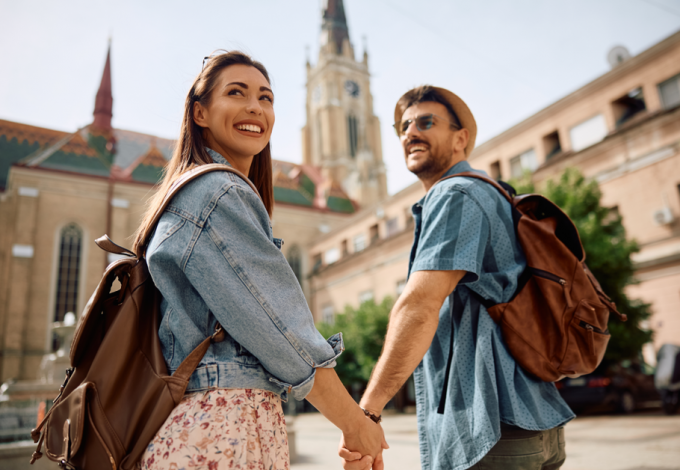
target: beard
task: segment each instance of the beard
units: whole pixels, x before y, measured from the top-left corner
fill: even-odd
[[[428,180],[439,176],[449,168],[450,164],[450,155],[440,155],[430,147],[429,150],[429,155],[425,160],[417,161],[413,167],[406,165],[410,172],[416,175],[421,180]],[[407,157],[407,164],[408,162],[408,155]]]

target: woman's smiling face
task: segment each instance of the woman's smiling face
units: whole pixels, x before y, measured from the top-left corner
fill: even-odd
[[[275,119],[273,104],[273,93],[267,80],[262,73],[253,66],[236,64],[222,70],[206,107],[198,102],[194,104],[194,120],[203,130],[205,140],[209,147],[221,154],[231,163],[235,164],[231,159],[238,160],[252,157],[262,151],[269,142]]]

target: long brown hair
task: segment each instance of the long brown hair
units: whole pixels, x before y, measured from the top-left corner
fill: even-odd
[[[261,63],[238,51],[224,52],[210,57],[204,68],[195,80],[185,101],[185,109],[178,141],[172,156],[163,171],[163,178],[156,193],[150,200],[141,224],[135,234],[134,247],[138,246],[145,231],[173,183],[184,173],[194,167],[214,162],[205,148],[206,144],[203,138],[202,128],[195,123],[193,117],[194,103],[198,102],[204,106],[208,106],[219,75],[224,68],[237,64],[248,65],[256,68],[271,83],[267,70]],[[271,218],[274,202],[271,151],[270,142],[266,147],[254,157],[250,167],[248,177],[258,190],[265,207]]]

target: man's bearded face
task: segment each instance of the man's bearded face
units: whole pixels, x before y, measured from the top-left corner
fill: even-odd
[[[407,129],[401,134],[400,139],[404,152],[407,169],[422,179],[428,179],[441,173],[449,168],[452,153],[455,134],[458,130],[454,129],[445,119],[451,119],[445,106],[436,102],[419,102],[407,108],[402,116],[402,122],[411,119],[427,114],[435,114],[433,125],[430,129],[422,131],[418,129],[415,122],[411,122]]]

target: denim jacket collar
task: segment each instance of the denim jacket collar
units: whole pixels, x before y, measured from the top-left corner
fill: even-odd
[[[222,155],[210,148],[209,147],[205,147],[205,149],[210,157],[212,158],[215,163],[224,164],[231,166],[231,165]]]

